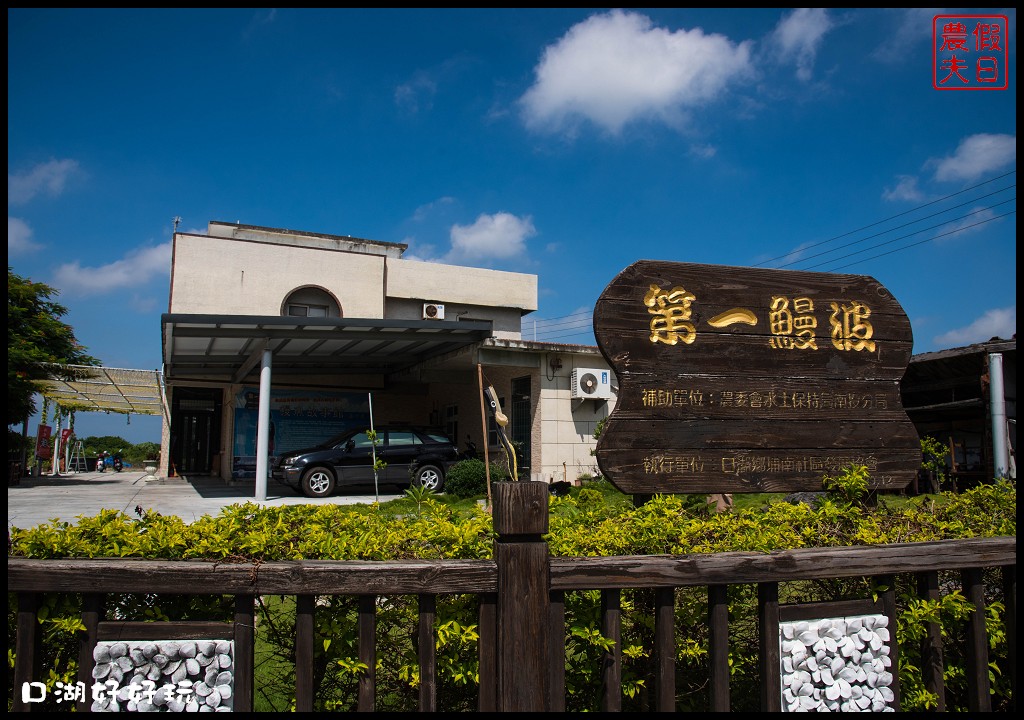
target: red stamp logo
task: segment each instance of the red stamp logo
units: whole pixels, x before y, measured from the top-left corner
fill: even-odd
[[[1008,88],[1008,18],[1003,15],[936,15],[933,19],[933,87],[938,90],[1004,90]]]

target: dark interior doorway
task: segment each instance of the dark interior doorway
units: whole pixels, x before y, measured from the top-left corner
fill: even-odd
[[[531,432],[532,424],[531,401],[531,380],[529,376],[513,379],[511,384],[510,431],[510,438],[516,448],[520,451],[519,464],[519,472],[529,477],[529,473],[531,461]]]
[[[201,475],[210,474],[214,457],[220,453],[220,432],[222,409],[222,393],[220,389],[198,388],[175,388],[172,395],[171,448],[171,474],[182,475],[192,474]]]

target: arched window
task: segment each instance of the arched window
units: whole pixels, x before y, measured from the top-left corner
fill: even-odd
[[[321,288],[311,286],[296,289],[286,297],[282,307],[282,315],[297,317],[323,318],[330,317],[342,317],[341,307],[337,300],[329,293]]]

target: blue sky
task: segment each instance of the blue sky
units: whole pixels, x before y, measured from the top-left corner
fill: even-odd
[[[1016,334],[1016,30],[1014,9],[599,9],[166,10],[8,9],[8,263],[16,273],[56,287],[79,340],[108,367],[158,369],[161,362],[160,314],[166,312],[173,219],[180,216],[182,230],[203,232],[210,219],[407,243],[409,258],[537,274],[540,310],[524,318],[524,339],[592,344],[591,311],[604,287],[627,265],[642,259],[871,275],[890,290],[911,317],[916,354]],[[944,91],[933,88],[932,20],[936,14],[1006,15],[1008,24],[1007,90]],[[118,434],[132,442],[159,441],[159,420],[85,413],[75,422],[79,436]]]

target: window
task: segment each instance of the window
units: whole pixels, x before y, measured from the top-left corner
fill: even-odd
[[[449,438],[457,444],[459,443],[458,426],[458,405],[447,405],[444,409],[444,429]]]
[[[178,402],[178,409],[186,411],[214,412],[216,408],[213,399],[181,398]]]
[[[388,433],[388,447],[403,446],[408,446],[417,444],[421,444],[421,442],[417,436],[412,432],[399,432],[393,431]]]
[[[341,308],[336,299],[329,292],[317,287],[305,287],[294,290],[286,297],[282,305],[282,315],[296,317],[322,318],[335,317],[342,317]]]
[[[366,432],[360,432],[343,441],[338,447],[344,447],[351,443],[354,448],[369,448],[373,446],[373,443]]]
[[[319,305],[288,304],[287,309],[288,316],[309,317],[328,317],[328,307]]]
[[[521,454],[519,461],[523,469],[529,469],[531,453],[531,380],[529,376],[513,379],[511,390],[512,398],[510,410],[510,425],[508,429],[511,440]]]

